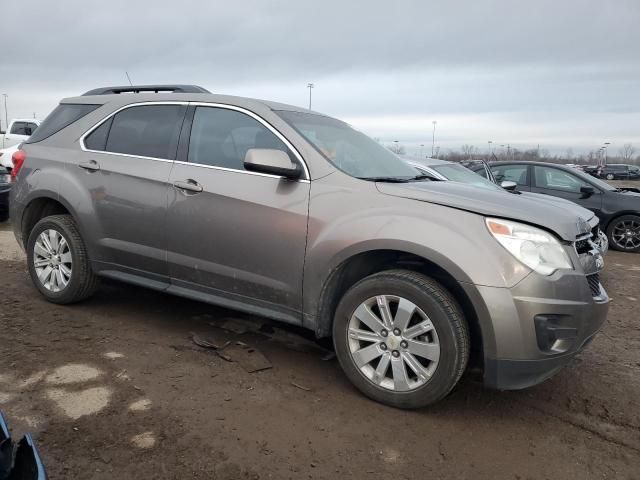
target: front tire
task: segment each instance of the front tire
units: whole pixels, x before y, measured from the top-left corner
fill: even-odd
[[[98,285],[98,279],[91,269],[85,244],[73,219],[70,215],[55,215],[41,219],[34,227],[29,236],[27,244],[27,262],[32,281],[41,294],[50,302],[60,304],[68,304],[78,302],[87,298],[93,294]]]
[[[611,221],[607,228],[607,234],[610,246],[617,250],[627,252],[640,252],[640,216],[634,215],[624,215]]]
[[[460,306],[447,290],[434,280],[417,272],[402,270],[390,270],[366,277],[348,290],[337,307],[333,327],[333,337],[337,357],[346,375],[359,390],[370,398],[387,405],[400,408],[420,408],[434,403],[445,397],[457,383],[465,369],[469,355],[469,331]]]

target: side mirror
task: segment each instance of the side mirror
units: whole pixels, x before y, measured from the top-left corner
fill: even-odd
[[[584,186],[580,188],[580,191],[582,194],[581,198],[588,198],[594,194],[595,193],[595,189],[592,187],[588,186]]]
[[[274,149],[253,148],[247,151],[244,162],[244,166],[246,170],[262,173],[277,175],[291,179],[296,179],[300,177],[302,172],[299,164],[292,162],[288,154],[282,150]]]
[[[500,186],[504,189],[508,191],[513,191],[516,189],[517,185],[517,183],[512,181],[502,181],[500,184]]]

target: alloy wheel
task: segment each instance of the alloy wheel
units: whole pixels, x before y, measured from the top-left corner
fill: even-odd
[[[611,236],[618,247],[625,250],[628,250],[640,248],[640,220],[629,219],[618,222],[614,227]]]
[[[409,391],[419,388],[429,381],[437,368],[440,356],[440,345],[435,328],[428,316],[414,303],[405,298],[391,295],[379,295],[370,298],[359,305],[352,315],[348,324],[348,339],[351,356],[354,363],[365,377],[378,386],[391,391]]]
[[[69,245],[67,241],[61,233],[53,229],[47,229],[42,232],[35,241],[33,254],[33,262],[38,280],[44,288],[52,292],[56,293],[66,288],[71,279],[72,271],[72,257]]]

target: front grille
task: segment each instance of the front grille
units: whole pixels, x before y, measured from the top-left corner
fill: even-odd
[[[587,280],[593,297],[597,297],[600,296],[601,290],[600,282],[598,273],[590,275],[587,275]]]

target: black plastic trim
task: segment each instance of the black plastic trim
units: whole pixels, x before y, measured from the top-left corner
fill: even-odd
[[[162,92],[181,93],[212,93],[205,88],[195,85],[173,85],[169,84],[167,85],[147,85],[125,86],[118,86],[102,87],[90,90],[81,95],[83,96],[104,95],[127,93],[132,93],[151,92],[158,93]]]

